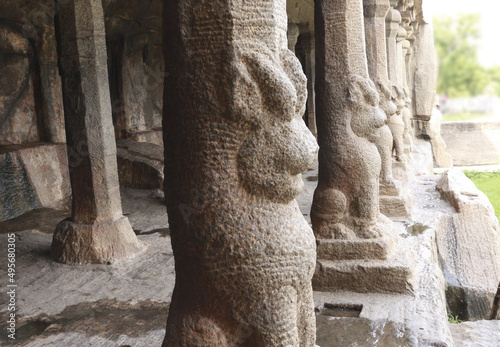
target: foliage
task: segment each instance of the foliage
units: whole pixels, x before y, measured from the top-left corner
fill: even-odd
[[[477,43],[481,36],[481,32],[479,26],[481,19],[480,14],[462,14],[456,18],[448,16],[434,19],[434,34],[436,49],[438,54],[440,66],[440,71],[438,81],[438,93],[446,95],[451,98],[475,96],[483,93],[489,83],[487,71],[479,64],[477,56]]]
[[[492,95],[496,95],[500,96],[500,66],[496,65],[493,66],[487,69],[486,73],[488,77],[489,81],[489,82],[486,88],[486,93]]]
[[[444,114],[443,117],[442,121],[444,122],[455,121],[466,121],[484,119],[495,117],[495,115],[490,113],[484,114],[486,113],[484,113],[459,112],[461,113]]]
[[[500,170],[493,172],[487,172],[471,171],[465,170],[464,172],[474,183],[478,189],[485,193],[494,207],[496,216],[500,219]]]
[[[454,324],[458,324],[462,322],[462,321],[458,319],[458,314],[457,316],[449,315],[448,316],[448,322]]]

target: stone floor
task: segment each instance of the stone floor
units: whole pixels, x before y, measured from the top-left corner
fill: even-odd
[[[162,192],[155,190],[142,190],[126,188],[122,192],[123,208],[140,240],[150,245],[148,251],[138,259],[112,265],[70,266],[53,262],[49,257],[51,234],[57,223],[68,215],[68,211],[36,210],[10,221],[0,223],[0,244],[4,248],[0,253],[0,282],[3,289],[0,294],[0,303],[8,303],[6,291],[7,233],[16,232],[16,284],[17,332],[15,341],[8,339],[6,329],[7,304],[0,306],[0,346],[114,346],[160,346],[162,341],[169,303],[174,284],[174,264],[169,235],[168,222]],[[408,183],[408,188],[415,192],[415,205],[411,215],[407,218],[397,220],[396,224],[402,240],[407,243],[414,255],[419,285],[415,295],[340,293],[315,293],[315,303],[317,307],[317,344],[322,347],[339,346],[463,346],[500,347],[500,321],[486,321],[448,324],[442,293],[443,278],[436,261],[437,256],[433,240],[435,236],[432,224],[437,214],[446,212],[449,207],[434,190],[437,177],[421,172]],[[304,174],[305,188],[298,201],[305,218],[309,219],[309,209],[317,179],[317,165]]]

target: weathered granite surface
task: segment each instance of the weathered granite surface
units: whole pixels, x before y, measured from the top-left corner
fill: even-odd
[[[493,208],[486,195],[477,189],[471,181],[459,169],[451,169],[444,174],[437,186],[437,190],[441,193],[442,197],[454,207],[456,213],[443,220],[442,233],[438,233],[437,238],[441,261],[447,282],[448,304],[453,315],[458,315],[461,320],[476,320],[489,318],[494,297],[500,281],[500,226],[494,212]]]

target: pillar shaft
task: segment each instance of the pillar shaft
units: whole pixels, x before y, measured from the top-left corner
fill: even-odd
[[[391,100],[391,92],[388,85],[389,81],[387,67],[386,34],[385,26],[387,13],[390,7],[389,0],[364,0],[364,17],[366,40],[368,68],[370,77],[376,84],[380,99],[380,105],[388,120],[396,111],[396,107]],[[395,184],[392,173],[392,160],[393,138],[389,126],[385,125],[381,128],[379,137],[375,142],[381,157],[381,164],[380,181],[382,185],[393,187]]]
[[[386,39],[386,33],[385,29],[387,13],[390,7],[389,0],[364,0],[364,18],[366,42],[367,56],[369,75],[374,82],[379,81],[387,85],[388,81]]]
[[[234,345],[263,346],[315,346],[315,329],[311,281],[315,266],[315,239],[294,198],[302,188],[301,174],[312,162],[318,148],[302,119],[306,101],[306,80],[299,62],[288,48],[286,0],[173,0],[164,2],[164,49],[166,71],[163,121],[165,152],[165,193],[176,266],[176,281],[168,318],[164,346],[217,346]]]
[[[401,17],[400,12],[394,9],[390,9],[388,13],[386,19],[386,31],[387,59],[387,64],[389,80],[391,81],[393,85],[399,85],[398,64],[399,66],[398,59],[396,38],[399,31],[399,24],[401,21]]]
[[[59,8],[61,47],[61,61],[63,77],[64,101],[66,122],[67,142],[70,157],[74,156],[72,150],[79,154],[80,162],[72,167],[70,171],[73,196],[73,219],[75,223],[90,224],[97,222],[118,220],[122,215],[117,173],[116,150],[112,120],[108,79],[104,20],[101,0],[76,0],[64,2]]]
[[[368,78],[368,70],[366,58],[362,0],[324,0],[315,2],[316,50],[316,98],[318,133],[318,141],[320,145],[319,164],[319,183],[315,193],[311,214],[314,230],[317,237],[334,238],[368,238],[381,236],[374,228],[379,216],[378,193],[380,166],[380,157],[375,145],[370,141],[384,123],[386,117],[378,104],[378,94],[373,83]]]

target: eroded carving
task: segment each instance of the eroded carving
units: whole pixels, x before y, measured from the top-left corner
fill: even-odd
[[[285,1],[208,1],[178,0],[165,2],[164,15],[165,60],[166,64],[164,123],[166,200],[176,265],[176,281],[163,346],[315,346],[315,328],[311,281],[315,266],[315,238],[294,199],[302,188],[301,174],[311,164],[317,151],[317,144],[301,119],[306,103],[306,81],[298,61],[287,48]]]
[[[392,86],[392,102],[397,106],[396,113],[392,115],[389,119],[389,123],[388,125],[392,133],[394,142],[393,150],[395,153],[396,160],[400,162],[405,162],[404,153],[404,142],[403,138],[405,129],[405,125],[402,116],[402,110],[405,106],[406,102],[405,101],[403,90],[397,86]]]
[[[385,124],[380,129],[380,135],[375,142],[376,145],[381,157],[381,162],[380,183],[387,186],[393,186],[395,185],[392,173],[392,163],[393,141],[392,133],[388,125],[390,119],[397,111],[396,105],[392,101],[392,96],[391,89],[379,80],[376,84],[380,99],[380,106],[386,116]]]

